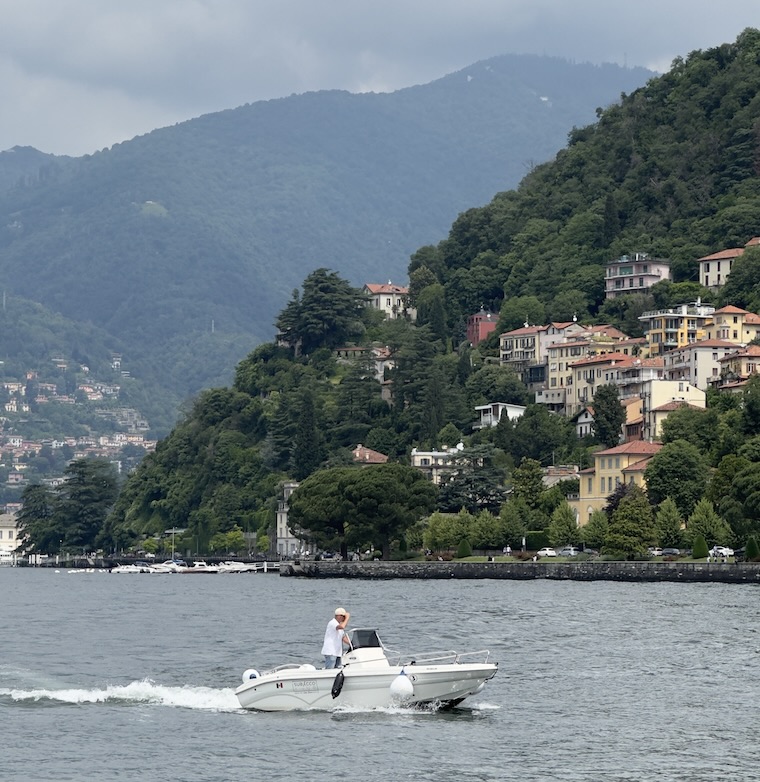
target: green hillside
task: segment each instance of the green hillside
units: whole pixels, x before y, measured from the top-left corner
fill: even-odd
[[[561,522],[562,490],[542,490],[540,463],[578,463],[585,467],[593,441],[579,442],[571,422],[534,404],[514,424],[504,416],[497,427],[474,431],[474,406],[496,400],[526,405],[527,391],[512,370],[492,363],[457,339],[461,315],[480,299],[501,310],[503,323],[533,307],[538,319],[571,315],[567,307],[587,309],[586,315],[623,324],[640,297],[622,297],[612,310],[601,304],[602,263],[622,251],[644,250],[675,259],[679,283],[661,283],[653,301],[701,291],[689,279],[698,254],[744,241],[760,231],[757,122],[760,117],[760,31],[746,30],[735,43],[692,54],[666,74],[602,113],[597,124],[573,132],[568,148],[525,178],[517,190],[500,194],[486,207],[472,209],[457,219],[447,240],[417,252],[411,266],[419,317],[417,326],[400,320],[378,323],[347,283],[321,269],[306,277],[302,297],[294,297],[282,312],[278,323],[309,348],[304,356],[268,343],[239,363],[233,388],[205,391],[179,425],[128,481],[102,540],[116,546],[175,525],[187,526],[195,548],[234,527],[263,533],[270,528],[280,480],[318,476],[322,468],[350,464],[349,448],[361,443],[404,463],[412,448],[466,443],[459,473],[438,492],[438,510],[470,515],[466,523],[481,546],[513,542],[528,530],[548,530]],[[741,544],[760,529],[756,489],[760,462],[760,384],[749,383],[745,402],[737,395],[718,395],[707,410],[686,410],[674,415],[669,453],[692,459],[694,475],[676,467],[670,472],[673,484],[685,483],[715,504],[722,517],[714,524]],[[393,404],[385,404],[368,355],[353,362],[338,362],[329,347],[349,333],[363,333],[362,344],[385,346],[394,359],[386,370]],[[731,274],[743,275],[744,258],[757,265],[757,251],[747,251]],[[511,483],[515,494],[504,504],[503,485]],[[347,303],[353,295],[357,304],[353,323]],[[760,277],[745,286],[757,296]],[[321,343],[305,339],[323,333]]]
[[[410,268],[413,275],[425,266],[445,285],[450,319],[469,313],[481,303],[503,312],[502,326],[520,325],[529,311],[531,322],[597,316],[624,321],[630,331],[636,324],[635,314],[648,302],[619,300],[604,304],[604,263],[625,253],[641,251],[670,260],[675,282],[697,281],[697,258],[724,248],[740,246],[760,233],[760,32],[748,29],[734,42],[676,60],[671,71],[628,96],[621,103],[602,112],[596,124],[571,132],[568,147],[527,176],[516,190],[498,194],[488,206],[468,210],[456,220],[446,240],[418,252]],[[665,285],[659,297],[682,297],[687,289],[694,296],[702,291],[677,286],[670,295]]]
[[[386,94],[313,93],[249,105],[181,123],[74,161],[48,161],[36,178],[29,172],[0,198],[0,274],[9,293],[33,299],[71,319],[90,323],[122,342],[133,376],[180,397],[229,380],[234,366],[253,346],[271,337],[277,309],[310,270],[320,265],[335,269],[355,283],[404,276],[409,256],[417,247],[441,237],[461,209],[487,202],[497,191],[514,186],[530,167],[551,157],[565,142],[568,130],[591,120],[595,108],[642,84],[651,73],[612,66],[574,65],[558,59],[507,55],[482,62],[430,84]],[[22,153],[0,155],[0,183],[20,180],[12,165]]]

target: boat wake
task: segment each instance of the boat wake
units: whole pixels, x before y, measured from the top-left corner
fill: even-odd
[[[0,701],[21,702],[45,702],[69,704],[84,704],[119,703],[130,705],[157,705],[206,711],[227,712],[241,711],[233,688],[219,689],[188,686],[179,687],[163,686],[146,679],[141,681],[134,681],[126,685],[110,685],[103,688],[89,689],[56,689],[42,688],[34,689],[0,688]]]

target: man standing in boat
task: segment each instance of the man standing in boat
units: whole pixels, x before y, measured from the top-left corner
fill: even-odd
[[[348,641],[345,632],[345,628],[351,616],[344,608],[340,607],[335,610],[333,619],[329,621],[326,628],[324,641],[322,651],[325,663],[325,669],[340,668],[343,648],[343,643]]]

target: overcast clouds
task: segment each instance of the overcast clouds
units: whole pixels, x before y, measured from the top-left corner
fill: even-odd
[[[35,0],[0,0],[0,99],[2,107],[0,150],[26,144],[51,153],[80,155],[181,120],[259,100],[319,89],[339,88],[354,91],[385,91],[429,81],[485,58],[506,53],[533,53],[560,56],[578,61],[627,63],[665,71],[675,56],[733,40],[747,26],[760,26],[760,6],[756,0],[636,0],[376,0]]]

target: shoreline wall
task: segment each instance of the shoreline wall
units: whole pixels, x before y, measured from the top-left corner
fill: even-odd
[[[281,563],[280,572],[281,577],[334,578],[351,578],[377,580],[394,579],[484,579],[529,580],[539,579],[584,581],[675,582],[760,583],[760,563],[653,562],[606,562],[594,561],[558,563],[546,562],[490,562],[484,563],[462,562],[355,562],[295,561]]]

